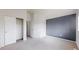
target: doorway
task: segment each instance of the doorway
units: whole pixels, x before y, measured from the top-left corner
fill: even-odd
[[[27,21],[27,37],[31,37],[30,34],[30,28],[31,30],[30,25],[30,21]]]
[[[16,41],[24,40],[23,39],[23,19],[19,18],[16,18]]]

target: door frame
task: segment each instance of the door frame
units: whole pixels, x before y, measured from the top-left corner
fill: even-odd
[[[23,21],[23,33],[22,36],[23,34],[23,39],[24,41],[27,40],[27,28],[26,19],[18,17],[15,18],[18,19],[22,19]]]
[[[19,18],[16,18],[16,33],[18,33],[17,30],[18,32],[17,24],[18,26],[17,21],[21,20],[21,24],[22,22],[21,27],[22,25],[21,29],[21,33],[22,37],[18,39],[17,36],[18,35],[20,34],[17,34],[16,37],[16,41],[21,40],[23,40],[23,19]]]

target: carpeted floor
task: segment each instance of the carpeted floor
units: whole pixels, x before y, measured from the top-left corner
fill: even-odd
[[[71,41],[59,38],[53,37],[47,36],[49,37],[47,37],[40,39],[29,38],[25,41],[21,40],[16,42],[16,43],[8,45],[2,48],[0,48],[0,50],[72,50],[76,49],[76,45],[74,41]]]

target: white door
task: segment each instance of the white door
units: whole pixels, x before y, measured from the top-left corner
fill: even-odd
[[[7,17],[6,15],[5,20],[5,45],[11,44],[16,42],[16,18],[14,17]]]
[[[16,39],[19,40],[23,38],[23,20],[21,19],[16,19]]]

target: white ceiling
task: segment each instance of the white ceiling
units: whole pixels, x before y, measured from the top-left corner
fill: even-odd
[[[45,15],[45,17],[49,18],[50,17],[55,18],[53,17],[58,17],[67,15],[76,13],[76,9],[29,9],[31,10],[27,10],[31,13],[39,14],[43,16]]]
[[[67,14],[71,14],[76,13],[76,9],[29,9],[28,11],[31,13],[41,13],[48,14],[52,14],[53,16],[57,16],[57,14],[61,15],[62,13],[62,15]]]
[[[30,13],[41,12],[39,11],[43,12],[47,11],[45,12],[49,11],[56,12],[60,12],[65,11],[63,12],[67,11],[71,11],[69,12],[74,11],[77,9],[28,9],[28,11],[32,12]]]

